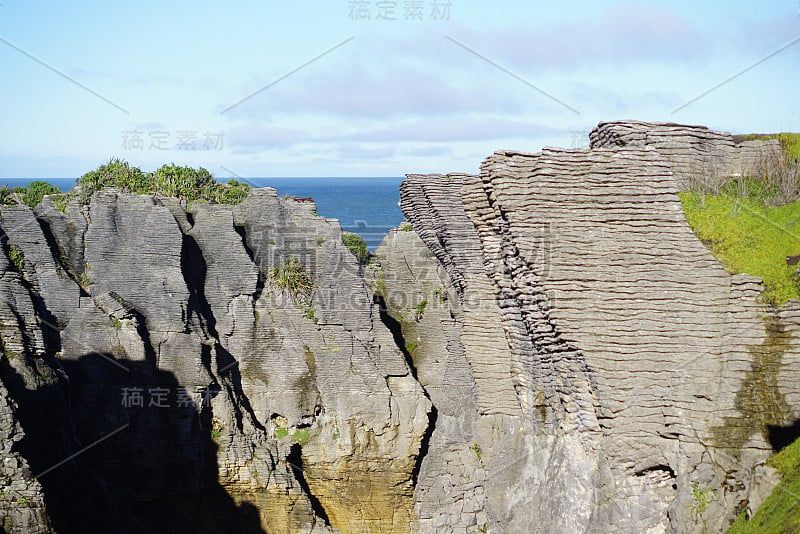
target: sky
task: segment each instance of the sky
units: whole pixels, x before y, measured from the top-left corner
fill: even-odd
[[[800,0],[703,2],[678,0],[645,2],[589,1],[551,2],[440,0],[352,1],[324,0],[212,2],[192,1],[108,3],[0,0],[0,178],[77,177],[116,156],[149,171],[165,163],[207,167],[216,177],[401,176],[407,173],[479,172],[480,163],[496,149],[536,152],[545,146],[586,147],[588,132],[600,121],[628,119],[699,124],[735,133],[800,131]]]

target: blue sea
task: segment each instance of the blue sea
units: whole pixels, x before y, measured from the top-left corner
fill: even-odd
[[[316,203],[318,214],[325,217],[339,219],[343,229],[361,235],[365,239],[370,250],[374,250],[389,230],[401,224],[404,218],[398,205],[399,199],[399,186],[404,177],[392,177],[356,178],[350,177],[311,177],[307,178],[250,178],[244,181],[255,187],[274,187],[280,196],[287,195],[301,197],[312,197]],[[75,180],[58,178],[45,180],[67,192],[73,187]],[[8,179],[0,181],[12,187],[27,185],[30,179]]]

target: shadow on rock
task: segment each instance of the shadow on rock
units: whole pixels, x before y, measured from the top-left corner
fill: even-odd
[[[111,355],[93,353],[72,361],[60,361],[69,380],[35,390],[25,389],[24,383],[11,366],[3,366],[0,375],[20,409],[18,416],[26,435],[17,447],[43,486],[47,510],[57,531],[64,534],[92,532],[123,533],[263,533],[256,507],[248,503],[237,504],[218,481],[217,450],[211,426],[200,421],[198,392],[182,388],[172,373],[155,369],[151,363],[117,360]]]

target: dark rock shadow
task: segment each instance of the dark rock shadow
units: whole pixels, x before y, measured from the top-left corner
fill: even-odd
[[[0,376],[20,409],[18,416],[26,436],[17,446],[43,487],[47,509],[56,530],[62,534],[94,532],[115,533],[264,533],[256,507],[247,503],[238,504],[218,482],[217,449],[211,424],[203,424],[198,404],[203,401],[197,391],[182,388],[172,373],[155,369],[151,363],[116,360],[111,354],[85,354],[76,361],[60,361],[68,378],[44,389],[26,390],[21,379],[4,358]]]
[[[768,439],[770,444],[775,452],[779,452],[799,438],[800,438],[800,420],[798,420],[787,426],[767,426]]]

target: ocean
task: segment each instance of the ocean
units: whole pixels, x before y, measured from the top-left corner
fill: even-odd
[[[399,186],[404,177],[381,177],[365,178],[343,177],[309,177],[307,178],[249,178],[244,181],[255,187],[274,187],[280,196],[311,197],[316,202],[318,215],[339,220],[343,230],[357,233],[365,239],[370,250],[374,250],[389,230],[400,225],[405,220],[398,205],[399,199]],[[74,179],[58,178],[44,180],[65,191],[70,190],[75,183]],[[31,179],[0,179],[0,185],[5,184],[13,187],[26,185]],[[219,181],[227,181],[223,177]]]

